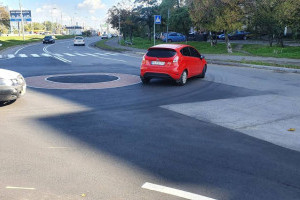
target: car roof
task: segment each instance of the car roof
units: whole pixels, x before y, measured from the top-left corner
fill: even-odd
[[[184,47],[190,47],[190,45],[182,44],[158,44],[160,45],[156,45],[149,48],[149,49],[158,48],[175,49],[173,50],[177,49],[180,49]]]

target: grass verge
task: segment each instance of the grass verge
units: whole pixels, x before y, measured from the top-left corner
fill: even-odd
[[[6,48],[19,45],[23,45],[35,42],[40,42],[46,36],[42,35],[27,35],[29,36],[25,36],[25,40],[23,42],[23,37],[21,36],[1,36],[0,39],[0,44],[2,44],[2,46],[0,48],[0,50],[6,49]],[[61,39],[65,39],[74,38],[74,36],[72,35],[59,35],[55,36],[58,40]]]
[[[109,40],[101,40],[96,43],[95,46],[101,49],[112,51],[121,52],[127,51],[125,49],[117,48],[110,46],[106,45],[105,43],[110,40],[112,39],[107,39]]]
[[[300,59],[300,47],[296,47],[288,46],[284,47],[284,48],[276,46],[271,47],[267,46],[259,45],[245,44],[244,46],[243,44],[242,50],[247,52],[253,55],[258,56],[268,57],[285,58]]]

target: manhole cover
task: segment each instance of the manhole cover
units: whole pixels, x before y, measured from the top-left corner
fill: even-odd
[[[49,81],[63,83],[95,83],[104,82],[113,81],[118,79],[119,78],[115,76],[103,75],[73,75],[71,76],[58,76],[48,77],[47,80]]]

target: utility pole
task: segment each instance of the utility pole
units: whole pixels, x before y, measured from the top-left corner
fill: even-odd
[[[21,15],[21,23],[23,35],[23,41],[25,41],[24,30],[24,22],[22,8],[21,4],[21,0],[19,0],[19,3]]]
[[[169,19],[169,15],[170,9],[168,7],[168,12],[167,25],[167,31],[166,40],[166,44],[168,41],[168,31]]]
[[[155,14],[154,16],[154,47],[155,45]]]
[[[119,20],[118,18],[119,22],[119,28],[118,41],[120,45],[120,36],[121,32],[120,28],[121,28],[120,24],[120,20],[121,14],[119,10]]]

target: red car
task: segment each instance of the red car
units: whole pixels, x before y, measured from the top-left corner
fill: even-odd
[[[175,80],[179,85],[184,85],[189,77],[197,76],[204,79],[207,68],[207,63],[203,56],[193,47],[189,45],[179,44],[161,44],[152,47],[148,49],[148,52],[144,55],[141,67],[141,71],[140,78],[144,84],[148,83],[153,78],[166,78]]]

